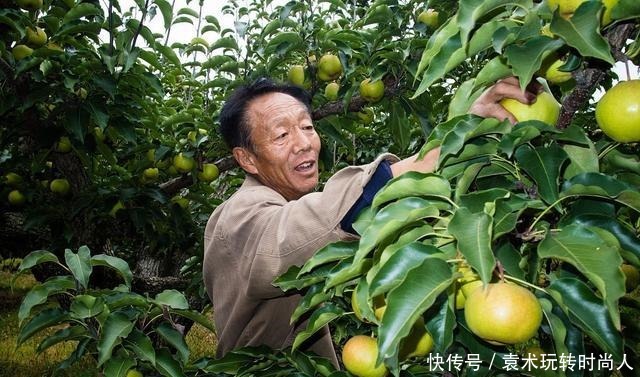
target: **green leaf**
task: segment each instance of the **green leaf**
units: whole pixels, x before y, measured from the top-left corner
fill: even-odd
[[[465,57],[460,36],[458,33],[452,35],[440,45],[436,46],[438,50],[433,50],[433,55],[428,57],[429,61],[424,65],[424,72],[420,84],[411,98],[414,99],[426,91],[432,84],[445,75],[448,72],[447,67],[453,67],[463,61]],[[432,50],[426,48],[425,53]],[[419,63],[422,65],[424,60]],[[443,31],[448,29],[439,29]],[[425,59],[424,53],[422,58]]]
[[[337,242],[331,243],[317,251],[302,267],[297,276],[299,277],[319,266],[324,264],[341,260],[354,256],[358,247],[358,242],[350,241],[339,241]]]
[[[101,313],[105,309],[104,301],[101,297],[97,297],[90,295],[76,295],[74,299],[70,306],[71,316],[78,319],[84,319],[93,317]]]
[[[161,374],[166,377],[185,377],[183,370],[183,368],[180,364],[166,348],[162,348],[157,351],[156,357],[156,370]]]
[[[124,313],[114,312],[109,315],[103,327],[97,344],[98,356],[98,366],[102,365],[111,358],[114,347],[121,343],[122,339],[127,337],[135,325]]]
[[[584,173],[573,177],[565,182],[562,187],[561,197],[574,196],[591,196],[602,197],[612,199],[633,209],[640,212],[640,192],[632,186],[609,175],[598,173]]]
[[[124,343],[125,347],[131,350],[136,354],[139,359],[144,360],[149,362],[154,366],[156,362],[156,357],[155,350],[151,341],[149,337],[145,334],[136,328],[133,328],[130,334],[125,338]]]
[[[466,48],[468,37],[472,30],[476,28],[477,21],[486,16],[494,14],[495,10],[503,7],[509,4],[513,4],[513,0],[460,0],[459,7],[456,17],[457,21],[460,26],[460,33],[462,38],[463,44]],[[527,8],[531,8],[532,4],[530,0],[525,1],[520,1],[517,3],[525,3],[521,5]]]
[[[266,45],[264,49],[266,54],[280,54],[295,49],[303,44],[302,38],[298,32],[280,32],[273,37]]]
[[[567,335],[567,329],[563,321],[553,311],[553,303],[546,298],[537,298],[542,308],[554,342],[556,354],[562,355],[563,354],[568,355],[569,352],[565,344],[565,340]]]
[[[455,18],[451,18],[431,36],[423,53],[416,72],[416,77],[422,73],[431,63],[435,56],[441,53],[451,38],[456,38],[459,33],[459,28]],[[412,97],[413,99],[419,96],[428,89],[428,85],[424,85],[424,87],[416,91]]]
[[[38,332],[46,328],[59,325],[69,319],[68,314],[59,308],[53,308],[49,309],[46,309],[40,312],[33,317],[21,327],[16,342],[18,346],[19,346]]]
[[[181,23],[188,23],[192,25],[194,24],[193,19],[187,16],[181,16],[174,18],[172,23],[173,25]]]
[[[454,95],[449,104],[447,120],[457,116],[467,114],[472,104],[480,95],[484,89],[475,89],[475,79],[469,79],[460,85],[456,90]]]
[[[364,258],[358,261],[354,261],[353,257],[339,262],[335,267],[330,270],[325,279],[325,290],[326,290],[347,282],[367,272],[371,268],[372,264],[371,258]]]
[[[161,12],[163,17],[164,26],[165,30],[169,29],[172,23],[173,15],[173,10],[171,5],[168,1],[164,0],[154,0],[154,3],[157,5]]]
[[[414,196],[442,198],[445,201],[449,201],[451,194],[451,187],[449,182],[439,175],[432,173],[422,173],[414,171],[410,171],[392,179],[387,182],[384,187],[379,190],[372,202],[372,208],[378,207],[382,204],[394,200]]]
[[[509,198],[511,194],[508,190],[501,188],[492,188],[490,189],[476,191],[466,194],[460,196],[459,203],[461,207],[465,207],[471,212],[475,213],[484,211],[486,203],[491,203],[495,204],[497,200]]]
[[[538,246],[538,254],[540,258],[554,258],[562,260],[573,265],[593,283],[601,294],[610,313],[611,318],[615,326],[619,329],[620,323],[618,304],[618,299],[624,295],[625,291],[623,274],[619,267],[622,260],[617,250],[609,245],[600,235],[589,229],[576,224],[563,227],[559,232],[550,232]]]
[[[274,280],[273,284],[285,292],[293,289],[300,290],[306,287],[317,283],[324,280],[334,266],[332,265],[323,265],[301,277],[298,277],[300,266],[292,266],[283,274]]]
[[[371,276],[369,287],[370,297],[374,297],[387,292],[396,287],[403,282],[412,268],[421,264],[427,258],[437,255],[442,255],[442,252],[434,246],[430,245],[425,245],[419,242],[414,242],[403,246],[394,253],[375,274]]]
[[[517,195],[512,195],[507,199],[501,200],[497,200],[495,204],[495,212],[493,216],[493,236],[494,240],[505,234],[506,234],[514,230],[520,218],[520,216],[526,208],[533,207],[533,203],[529,200]]]
[[[68,370],[72,365],[76,363],[89,352],[89,344],[93,344],[94,340],[95,339],[88,337],[82,338],[78,342],[75,349],[73,351],[65,360],[58,364],[56,371],[57,372]]]
[[[394,141],[401,150],[406,150],[408,147],[411,140],[411,124],[409,123],[409,119],[404,108],[401,103],[394,101],[391,104],[390,115],[388,119],[388,126]]]
[[[437,301],[427,312],[425,317],[430,319],[426,322],[426,326],[434,341],[434,347],[437,353],[444,354],[449,347],[453,344],[454,338],[454,329],[456,326],[456,316],[450,305],[448,300],[441,300],[441,304],[438,308]]]
[[[467,141],[481,136],[493,134],[503,134],[509,132],[512,126],[508,121],[501,122],[494,118],[481,118],[475,117],[467,120],[462,119],[454,125],[450,131],[445,134],[442,140],[440,156],[439,157],[438,166],[441,166],[448,158],[459,155],[460,151],[467,146]]]
[[[634,231],[618,221],[616,217],[599,214],[580,214],[560,223],[561,226],[565,226],[569,222],[581,226],[595,226],[606,230],[614,235],[619,242],[622,249],[621,254],[623,258],[631,262],[637,266],[640,266],[640,240]]]
[[[155,50],[160,52],[166,59],[177,67],[181,67],[181,63],[180,60],[171,47],[162,45],[163,44],[157,43],[155,45]]]
[[[292,346],[292,350],[298,349],[304,341],[308,339],[314,334],[325,326],[330,322],[343,315],[344,313],[343,309],[331,303],[327,303],[313,312],[308,321],[306,329],[297,334]]]
[[[193,9],[185,7],[178,10],[177,15],[184,15],[191,16],[195,18],[199,18],[199,16],[198,12]]]
[[[429,204],[427,200],[415,197],[407,197],[390,204],[378,212],[370,225],[365,231],[360,240],[359,247],[354,258],[354,264],[360,262],[380,242],[391,235],[396,233],[400,229],[422,218],[438,216],[439,210],[435,207]]]
[[[492,227],[493,221],[492,217],[483,212],[473,213],[464,207],[460,207],[454,214],[448,226],[448,232],[456,238],[458,250],[463,254],[469,264],[479,275],[485,284],[489,282],[496,264],[491,245],[492,237]]]
[[[250,355],[247,355],[237,350],[228,352],[224,357],[208,361],[203,370],[210,373],[225,373],[233,375],[238,375],[238,370],[255,359]]]
[[[516,148],[536,138],[541,135],[541,128],[549,130],[553,127],[542,122],[535,120],[533,121],[529,121],[518,123],[517,127],[514,127],[510,133],[504,135],[500,141],[499,146],[500,151],[510,157],[511,157]]]
[[[73,326],[67,327],[60,329],[53,334],[47,337],[38,345],[37,352],[41,353],[47,349],[61,342],[68,341],[76,340],[81,337],[87,336],[89,335],[86,328],[80,325],[75,325]]]
[[[496,56],[487,62],[478,73],[475,78],[474,84],[474,88],[482,88],[495,82],[512,74],[512,70],[505,60],[504,56]]]
[[[551,32],[561,37],[570,46],[576,49],[583,57],[592,57],[600,59],[613,65],[615,61],[611,55],[609,43],[599,34],[600,24],[599,14],[602,4],[597,1],[582,2],[573,15],[569,20],[564,19],[558,12],[555,12],[550,25]]]
[[[98,16],[103,17],[103,12],[101,8],[91,3],[82,2],[77,4],[68,11],[64,16],[63,22],[66,23],[83,17],[92,16]]]
[[[398,286],[389,292],[386,302],[387,306],[380,323],[378,344],[379,348],[379,361],[383,360],[392,361],[397,358],[400,341],[408,335],[411,328],[422,314],[435,302],[436,298],[450,286],[454,280],[451,273],[451,269],[446,262],[438,258],[427,258],[420,264],[409,271],[405,280]]]
[[[355,305],[359,309],[361,317],[366,321],[373,323],[377,320],[374,312],[372,300],[370,298],[369,289],[369,285],[365,275],[359,280],[352,294],[351,299],[352,299],[351,303],[352,309]],[[354,304],[353,300],[357,301]]]
[[[479,174],[487,165],[487,163],[481,162],[477,163],[470,164],[465,168],[463,173],[458,179],[455,186],[454,202],[459,202],[459,198],[466,193],[474,183]]]
[[[177,351],[180,357],[180,361],[184,364],[186,364],[188,360],[190,352],[182,334],[171,326],[168,322],[163,322],[156,328],[156,332],[170,345],[174,347]]]
[[[506,273],[511,276],[518,278],[522,280],[527,280],[525,272],[520,265],[522,261],[523,257],[514,246],[511,242],[506,242],[496,248],[495,255],[496,259],[500,261]]]
[[[18,313],[19,324],[28,317],[35,306],[45,303],[50,295],[62,293],[75,288],[75,282],[71,276],[56,276],[49,279],[43,283],[35,286],[26,294],[21,303]]]
[[[231,37],[223,37],[225,38],[220,38],[210,46],[209,51],[210,52],[220,48],[227,49],[229,49],[237,51],[240,49],[239,48],[235,39]]]
[[[69,249],[65,249],[65,261],[79,285],[83,288],[87,289],[92,270],[91,261],[91,257],[89,247],[83,246],[78,249],[78,253],[74,253]]]
[[[635,18],[640,17],[640,4],[635,0],[620,0],[614,7],[612,11],[611,16],[613,20],[621,20]]]
[[[106,362],[103,370],[104,372],[104,377],[125,377],[130,369],[136,365],[136,361],[127,357],[123,357],[118,356],[111,358]]]
[[[564,174],[564,179],[569,179],[574,176],[583,173],[594,172],[596,173],[600,171],[598,153],[593,143],[589,141],[588,146],[566,144],[562,147],[571,161]]]
[[[330,299],[332,295],[323,291],[323,284],[317,284],[310,287],[304,295],[302,299],[294,311],[291,317],[290,323],[293,324],[303,315],[316,306]]]
[[[198,312],[193,310],[175,309],[169,309],[169,313],[173,313],[197,323],[206,328],[215,334],[215,329],[211,320],[209,317]]]
[[[533,148],[527,145],[522,146],[516,150],[515,156],[521,168],[535,181],[539,195],[548,204],[554,203],[558,198],[559,174],[560,168],[568,157],[563,149],[556,144],[552,144],[547,146]]]
[[[562,40],[550,38],[546,36],[539,36],[527,40],[522,44],[514,44],[510,45],[505,48],[505,55],[509,64],[512,67],[514,76],[518,76],[521,88],[524,89],[531,81],[533,76],[541,67],[543,59],[551,53],[564,45]]]
[[[156,304],[160,306],[165,305],[171,308],[176,309],[188,309],[189,305],[183,293],[180,292],[174,289],[166,290],[158,294],[157,294],[153,301]]]
[[[113,292],[103,297],[108,305],[111,309],[115,309],[126,306],[132,306],[141,308],[146,309],[150,306],[150,304],[146,297],[136,293],[128,292]]]
[[[108,255],[102,254],[92,256],[91,261],[92,266],[102,266],[109,267],[117,271],[121,275],[124,280],[125,284],[130,288],[133,277],[133,275],[131,271],[127,262],[120,258]]]
[[[33,268],[33,267],[46,262],[50,262],[59,263],[59,260],[56,255],[48,251],[44,250],[38,250],[30,253],[23,259],[18,268],[18,272],[22,272],[29,269]]]
[[[567,314],[573,323],[579,327],[599,346],[606,352],[610,353],[615,361],[621,362],[623,353],[623,340],[619,331],[613,323],[606,307],[602,302],[584,282],[574,278],[563,278],[553,281],[547,290],[560,305]]]

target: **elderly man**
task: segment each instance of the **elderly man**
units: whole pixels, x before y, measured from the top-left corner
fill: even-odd
[[[294,86],[278,85],[271,81],[263,79],[253,84],[237,89],[226,102],[220,116],[220,131],[239,165],[246,173],[246,179],[240,189],[212,213],[205,230],[205,251],[203,272],[206,289],[213,302],[218,341],[217,355],[222,356],[230,350],[244,346],[266,345],[278,349],[290,346],[303,324],[289,325],[290,318],[301,297],[296,294],[285,294],[271,283],[293,265],[302,265],[319,249],[335,241],[355,238],[351,225],[360,210],[370,204],[374,195],[389,179],[409,171],[432,172],[438,158],[439,150],[433,150],[420,160],[414,156],[401,160],[391,154],[384,154],[368,165],[348,167],[338,172],[327,181],[323,191],[315,191],[318,181],[318,161],[321,142],[311,119],[310,98],[304,90]],[[527,104],[535,100],[535,94],[520,91],[516,78],[508,78],[491,87],[472,106],[471,113],[514,121],[514,117],[498,104],[502,98],[511,97]],[[305,343],[305,348],[330,359],[334,364],[338,364],[329,332],[327,328]]]

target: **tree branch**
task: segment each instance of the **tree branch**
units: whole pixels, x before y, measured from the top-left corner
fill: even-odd
[[[606,71],[611,67],[598,63],[592,64],[574,74],[576,82],[576,86],[572,92],[563,101],[557,127],[562,130],[570,125],[577,111],[579,110],[587,103],[606,75]],[[605,36],[610,44],[613,57],[618,61],[627,61],[628,57],[624,54],[623,49],[627,40],[631,35],[634,29],[634,25],[630,23],[625,24],[620,24],[608,30]]]
[[[318,120],[334,114],[341,114],[347,112],[356,112],[362,110],[368,104],[361,96],[354,96],[346,107],[342,101],[338,101],[330,102],[312,112],[312,120]],[[400,80],[394,77],[389,76],[383,79],[385,86],[385,97],[390,98],[397,96],[400,91],[401,91]]]

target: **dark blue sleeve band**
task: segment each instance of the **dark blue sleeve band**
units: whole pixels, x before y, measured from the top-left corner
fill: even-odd
[[[340,222],[341,227],[343,230],[356,235],[357,233],[352,226],[358,215],[363,209],[371,204],[374,197],[381,188],[393,177],[389,162],[387,160],[383,160],[379,165],[369,181],[365,186],[361,195]]]

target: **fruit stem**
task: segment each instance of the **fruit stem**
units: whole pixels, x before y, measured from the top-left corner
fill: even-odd
[[[630,71],[629,62],[627,59],[624,63],[625,63],[625,67],[626,71],[627,81],[631,81],[631,75]]]
[[[621,144],[618,142],[614,142],[610,144],[599,153],[598,158],[599,159],[603,158],[603,157],[611,151],[619,146]]]
[[[504,274],[504,278],[508,280],[510,280],[537,290],[546,294],[548,293],[545,289],[538,286],[534,284],[528,282],[524,280],[519,279],[509,275]]]
[[[548,212],[562,201],[565,199],[569,198],[572,196],[568,196],[560,198],[550,205],[537,216],[533,222],[529,227],[526,233],[530,233],[539,220]]]

